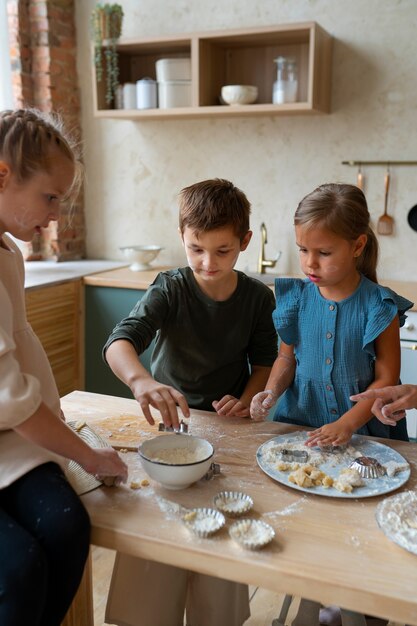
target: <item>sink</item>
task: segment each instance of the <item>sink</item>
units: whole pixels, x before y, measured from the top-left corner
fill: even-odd
[[[245,271],[246,275],[252,278],[254,278],[258,280],[267,285],[272,286],[275,284],[275,278],[283,277],[283,275],[281,274],[267,273],[262,274],[255,272],[249,272]]]

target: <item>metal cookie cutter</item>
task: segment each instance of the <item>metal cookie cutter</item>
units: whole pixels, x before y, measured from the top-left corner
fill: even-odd
[[[181,419],[178,429],[175,429],[171,426],[167,427],[163,422],[160,422],[158,427],[158,431],[163,432],[174,432],[177,434],[188,434],[188,424],[187,424],[182,420]]]
[[[283,448],[281,451],[281,457],[283,461],[290,462],[301,462],[303,463],[308,461],[309,455],[307,451],[301,450],[292,450]]]
[[[221,473],[220,464],[219,464],[212,462],[207,472],[204,477],[205,480],[209,480],[213,478],[214,476],[219,474]]]

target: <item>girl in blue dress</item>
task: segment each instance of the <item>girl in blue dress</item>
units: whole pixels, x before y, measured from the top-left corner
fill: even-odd
[[[364,194],[358,187],[345,184],[327,184],[319,187],[301,201],[295,213],[295,231],[301,267],[306,279],[277,279],[275,283],[276,303],[273,319],[281,340],[280,349],[265,390],[254,397],[251,406],[251,417],[256,420],[264,419],[279,398],[274,420],[315,428],[309,434],[307,446],[345,445],[354,433],[407,440],[405,420],[401,420],[395,428],[376,419],[371,413],[372,399],[354,404],[349,397],[369,389],[397,385],[400,373],[400,349],[399,328],[405,321],[405,313],[413,304],[377,282],[376,269],[378,257],[378,243],[370,225],[370,218]]]

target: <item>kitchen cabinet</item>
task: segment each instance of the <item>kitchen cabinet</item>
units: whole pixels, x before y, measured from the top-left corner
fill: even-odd
[[[121,41],[118,46],[120,83],[134,82],[145,77],[156,78],[155,64],[158,59],[185,56],[191,56],[192,106],[166,109],[126,110],[114,110],[105,101],[106,76],[98,83],[95,76],[93,88],[95,117],[138,120],[155,119],[192,118],[222,116],[226,117],[264,115],[328,113],[330,109],[332,37],[315,22],[307,22],[258,28],[208,32]],[[276,73],[274,59],[279,56],[294,57],[298,68],[298,97],[295,103],[272,104],[272,94]],[[258,101],[254,104],[229,106],[220,104],[219,98],[221,87],[227,84],[245,84],[258,86]]]
[[[83,388],[82,381],[82,353],[80,339],[80,335],[82,312],[82,288],[81,279],[43,287],[27,289],[25,294],[28,320],[43,346],[50,362],[60,396],[64,395],[74,390]]]
[[[127,316],[144,294],[146,290],[93,286],[85,285],[85,387],[87,391],[112,395],[128,398],[133,398],[130,389],[115,376],[108,365],[102,360],[102,350],[111,332],[117,323]],[[153,344],[140,357],[142,364],[149,370]]]

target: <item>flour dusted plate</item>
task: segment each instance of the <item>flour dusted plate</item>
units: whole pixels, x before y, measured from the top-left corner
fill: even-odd
[[[417,493],[410,491],[405,491],[385,499],[377,505],[375,517],[378,525],[387,537],[389,539],[401,547],[417,555]]]
[[[307,437],[307,431],[299,431],[276,437],[262,444],[258,449],[256,455],[258,465],[269,477],[288,487],[308,493],[330,497],[352,498],[353,499],[377,496],[394,491],[406,483],[410,476],[410,467],[405,458],[389,446],[359,435],[354,435],[349,445],[338,450],[328,452],[315,448],[307,448],[305,444]],[[338,478],[342,470],[347,469],[356,457],[364,456],[376,458],[382,465],[389,468],[389,472],[379,478],[363,479],[363,486],[354,488],[351,492],[341,492],[333,487],[315,486],[307,488],[289,481],[289,476],[296,465],[292,465],[288,471],[281,471],[277,468],[282,458],[281,452],[283,450],[307,450],[309,457],[306,463],[315,466],[328,476],[334,479]],[[398,467],[398,472],[391,476],[393,467]]]

